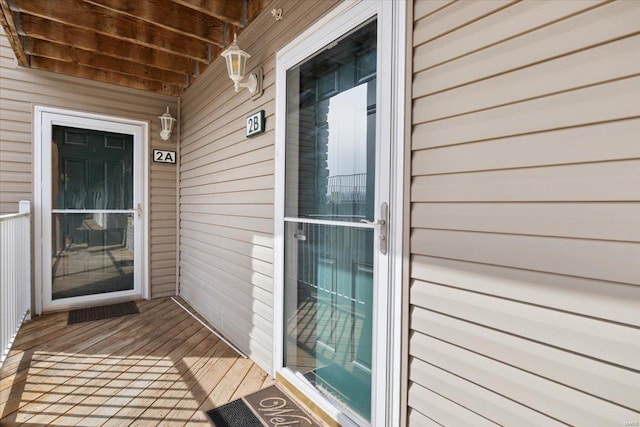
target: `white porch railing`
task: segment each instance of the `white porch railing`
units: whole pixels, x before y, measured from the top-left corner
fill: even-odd
[[[19,213],[15,214],[0,215],[0,367],[3,362],[23,321],[30,318],[31,299],[30,294],[31,286],[30,201],[20,201],[19,206]]]

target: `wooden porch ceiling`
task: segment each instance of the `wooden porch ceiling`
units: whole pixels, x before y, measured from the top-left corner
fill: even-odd
[[[239,34],[254,19],[270,0],[50,0],[43,1],[24,0],[0,0],[0,20],[20,65],[173,96],[180,96],[233,39],[234,32]]]

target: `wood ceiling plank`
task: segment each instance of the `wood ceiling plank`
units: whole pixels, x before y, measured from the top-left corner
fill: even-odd
[[[74,47],[36,39],[27,39],[26,45],[28,53],[33,57],[42,57],[64,62],[69,62],[88,67],[97,68],[143,78],[176,85],[184,85],[186,80],[186,75],[153,67],[147,65],[112,57],[98,53]]]
[[[48,41],[103,54],[110,56],[143,64],[183,74],[192,74],[194,70],[194,61],[190,58],[161,51],[127,41],[115,38],[82,28],[68,26],[58,22],[48,21],[42,18],[30,15],[22,15],[22,27],[25,33],[29,35],[30,40]],[[220,49],[214,48],[215,54],[219,53]]]
[[[113,84],[173,96],[179,96],[182,91],[182,87],[159,82],[154,80],[139,78],[115,72],[78,65],[70,62],[62,62],[47,58],[37,57],[31,57],[31,67],[37,69],[69,75],[101,82]]]
[[[20,66],[28,66],[28,59],[24,51],[21,39],[16,26],[12,13],[6,0],[0,0],[0,22],[3,28],[6,36],[13,50]]]
[[[220,54],[222,46],[229,43],[234,32],[240,33],[243,27],[253,20],[269,2],[268,0],[134,0],[0,0],[0,21],[21,65],[128,87],[177,96],[205,70],[209,62]]]
[[[234,25],[238,27],[244,27],[246,23],[244,17],[244,0],[173,0],[174,2],[200,12]]]
[[[207,62],[209,58],[209,45],[201,40],[167,31],[163,31],[160,27],[130,16],[123,15],[108,9],[89,4],[81,0],[31,1],[33,0],[11,0],[22,14],[34,15],[68,25],[95,31],[95,32],[160,50],[165,52],[179,54],[203,62]]]
[[[245,0],[247,3],[247,15],[246,17],[247,23],[252,22],[262,10],[270,0]]]
[[[226,22],[169,0],[138,0],[134,1],[124,0],[84,0],[85,2],[95,5],[157,25],[167,30],[173,31],[183,35],[189,36],[223,47],[223,30]]]
[[[239,35],[242,30],[242,29],[234,25],[229,25],[226,27],[225,38],[226,42],[227,40],[227,45],[231,44],[234,38],[234,34]]]

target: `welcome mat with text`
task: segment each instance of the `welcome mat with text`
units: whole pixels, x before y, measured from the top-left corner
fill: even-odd
[[[257,392],[211,410],[206,413],[216,427],[270,427],[290,425],[300,426],[321,427],[289,397],[276,386],[271,386]]]

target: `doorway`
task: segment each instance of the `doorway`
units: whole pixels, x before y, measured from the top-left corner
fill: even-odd
[[[392,285],[396,279],[390,272],[399,246],[395,238],[389,239],[389,230],[401,230],[392,221],[402,208],[396,205],[398,186],[392,175],[393,138],[391,119],[395,116],[392,100],[392,52],[389,31],[394,26],[394,5],[386,2],[355,2],[341,6],[277,54],[276,192],[275,297],[275,372],[343,425],[387,425],[396,410],[393,394],[400,379],[395,372],[400,349],[392,335],[399,327],[396,292]]]
[[[359,417],[369,422],[371,409],[371,386],[374,244],[374,206],[379,179],[376,175],[376,38],[377,21],[373,20],[340,40],[334,46],[300,65],[287,70],[287,83],[289,87],[287,126],[297,130],[287,137],[285,189],[285,349],[284,358],[285,366],[302,374],[316,388]]]
[[[40,227],[42,237],[39,248],[41,271],[37,276],[42,290],[39,307],[41,312],[143,298],[143,273],[146,269],[144,255],[146,221],[144,213],[146,204],[144,200],[147,128],[146,123],[55,109],[37,108],[36,148],[39,153],[40,186],[35,186],[41,202],[36,225]]]

